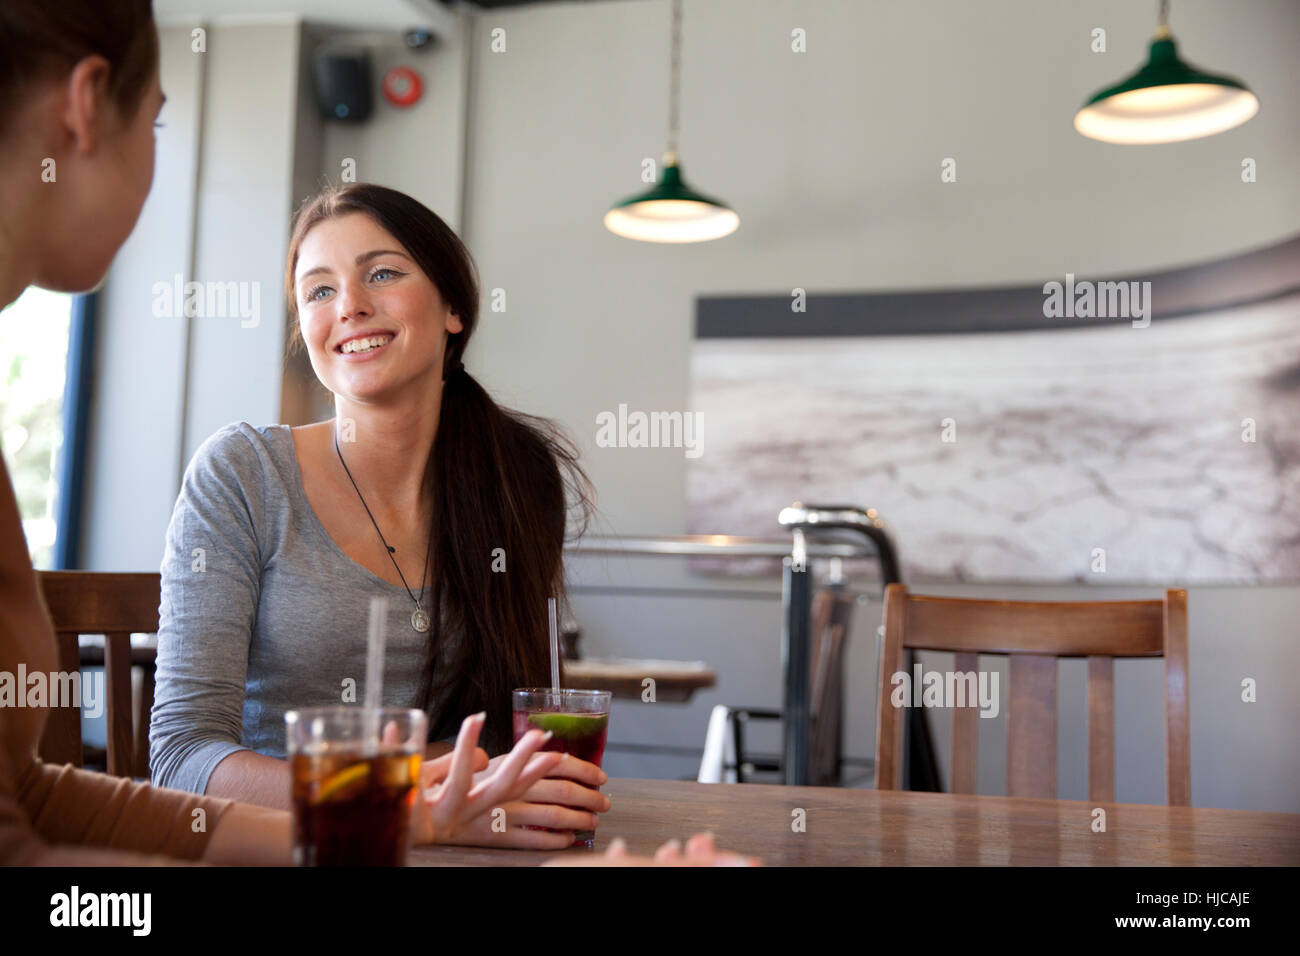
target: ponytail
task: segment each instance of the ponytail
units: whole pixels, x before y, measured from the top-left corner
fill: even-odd
[[[425,478],[433,503],[431,538],[433,548],[435,631],[426,665],[426,710],[439,700],[432,738],[454,735],[462,717],[486,710],[485,748],[499,753],[511,747],[511,691],[518,687],[544,686],[549,682],[549,643],[546,597],[563,597],[563,549],[570,496],[586,508],[585,478],[578,467],[576,450],[549,421],[500,407],[464,368],[449,373],[444,386],[438,430]]]

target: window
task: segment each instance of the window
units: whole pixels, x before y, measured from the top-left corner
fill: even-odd
[[[0,433],[5,459],[14,488],[33,566],[44,570],[54,566],[58,523],[59,456],[63,447],[63,424],[66,363],[75,297],[31,287],[0,314]]]

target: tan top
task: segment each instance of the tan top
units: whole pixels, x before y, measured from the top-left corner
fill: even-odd
[[[158,864],[200,859],[220,817],[233,805],[233,801],[191,795],[75,768],[43,764],[36,752],[48,718],[47,707],[0,707],[0,865],[121,865]],[[0,459],[0,670],[16,677],[21,662],[28,672],[52,673],[58,668],[55,636],[29,560],[14,495],[4,462]],[[196,832],[195,808],[204,809],[203,830]]]

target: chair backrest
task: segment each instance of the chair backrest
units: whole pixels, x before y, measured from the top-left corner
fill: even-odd
[[[38,572],[38,578],[58,638],[60,669],[71,674],[80,671],[82,657],[78,640],[81,634],[103,634],[107,733],[107,769],[112,775],[133,776],[140,772],[139,743],[142,737],[147,742],[147,727],[132,729],[131,633],[156,633],[159,625],[160,579],[159,573]],[[52,707],[40,748],[42,759],[55,763],[82,764],[81,711],[73,707]]]
[[[1165,748],[1167,804],[1190,807],[1190,775],[1186,591],[1168,590],[1163,600],[1108,602],[1020,602],[932,597],[910,594],[902,584],[890,584],[886,590],[878,708],[876,768],[878,790],[901,788],[903,714],[891,700],[897,686],[892,676],[901,671],[905,649],[955,652],[955,673],[978,673],[977,654],[1009,655],[1009,688],[1003,697],[1007,716],[1007,796],[1055,798],[1057,770],[1056,658],[1088,658],[1089,801],[1114,802],[1114,657],[1163,657],[1165,661]],[[951,791],[974,793],[976,778],[978,707],[953,707]]]
[[[831,585],[820,588],[814,598],[810,619],[810,666],[812,677],[810,700],[810,751],[809,786],[836,786],[840,784],[842,749],[844,658],[856,597],[845,588]]]

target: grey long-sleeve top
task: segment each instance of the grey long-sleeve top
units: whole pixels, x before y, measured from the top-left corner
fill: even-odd
[[[285,712],[298,707],[341,705],[350,679],[358,702],[363,702],[369,598],[384,595],[389,604],[383,698],[385,706],[418,707],[428,637],[414,630],[410,618],[414,605],[405,588],[389,584],[350,559],[329,537],[306,498],[289,426],[256,427],[240,423],[225,426],[202,445],[188,466],[168,530],[163,563],[156,687],[150,730],[150,771],[155,784],[204,794],[214,767],[232,752],[247,749],[275,757],[285,757]]]

